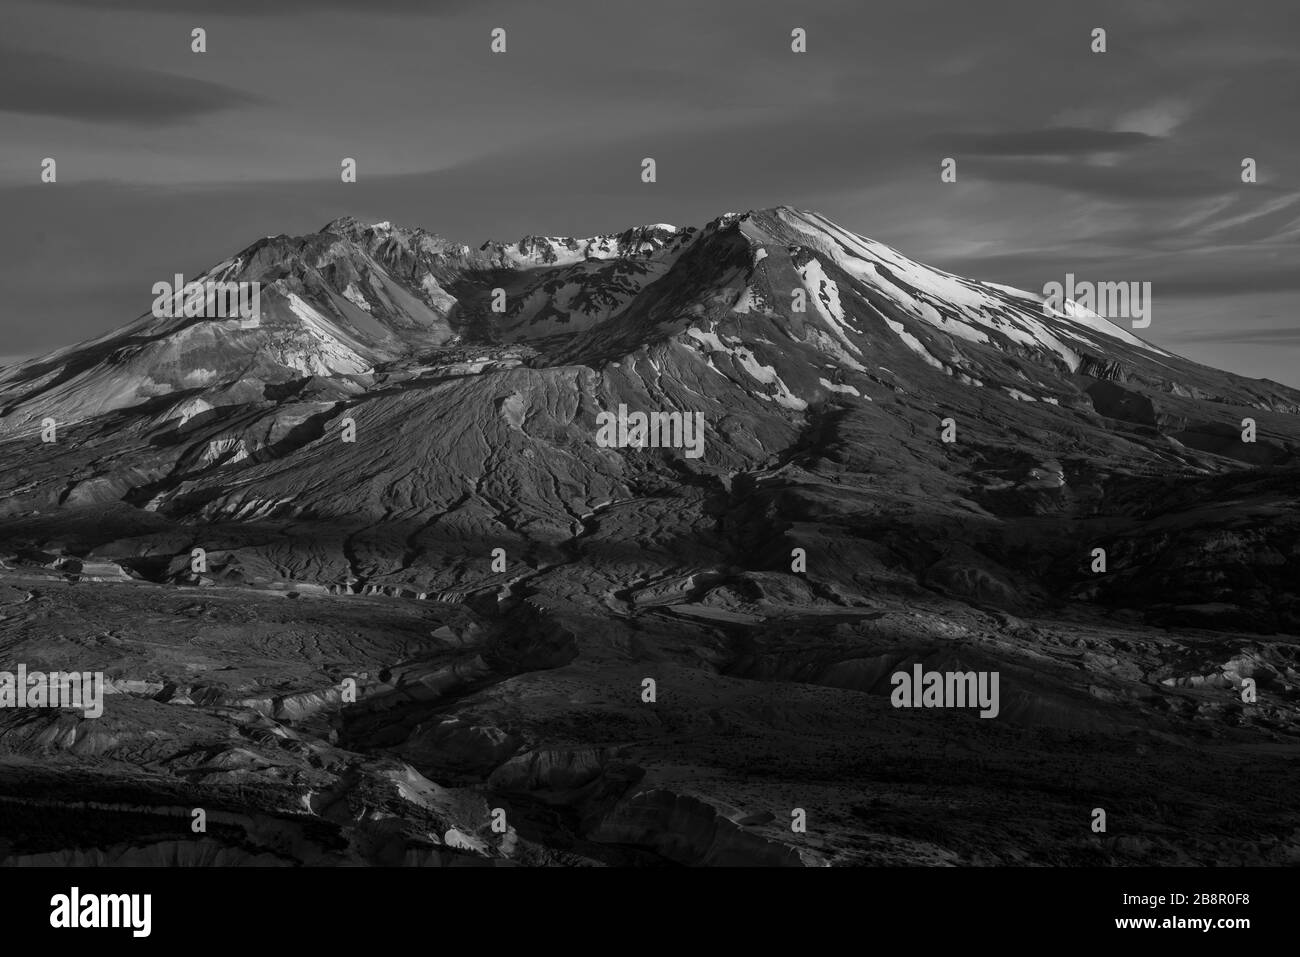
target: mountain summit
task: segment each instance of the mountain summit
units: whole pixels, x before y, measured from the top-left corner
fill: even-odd
[[[743,477],[848,468],[876,511],[922,490],[934,512],[1072,511],[1126,476],[1203,476],[1295,462],[1297,392],[1193,364],[1080,307],[1053,312],[1037,294],[959,277],[925,266],[812,212],[780,208],[723,215],[698,228],[655,224],[589,238],[541,236],[471,247],[420,229],[340,218],[308,236],[262,238],[195,280],[261,284],[258,318],[142,318],[116,333],[0,372],[9,493],[0,505],[11,518],[45,516],[53,509],[126,507],[174,522],[262,521],[414,528],[408,544],[390,554],[364,554],[356,544],[256,546],[240,560],[258,582],[303,581],[331,589],[384,588],[427,594],[453,587],[488,588],[499,579],[456,554],[423,560],[449,527],[462,539],[503,539],[522,554],[570,546],[589,515],[676,482],[726,490]],[[702,421],[702,444],[690,458],[636,429]],[[596,441],[603,415],[623,422],[619,447]],[[1255,442],[1239,438],[1246,416],[1257,422]],[[39,441],[51,421],[57,440]]]
[[[1295,409],[1295,393],[1215,372],[1173,356],[1083,308],[1052,316],[1041,295],[961,278],[912,261],[887,246],[851,233],[817,213],[780,208],[721,216],[700,228],[656,224],[591,238],[527,236],[513,244],[488,242],[475,249],[421,230],[342,217],[309,236],[264,238],[192,280],[258,283],[263,287],[260,323],[142,317],[122,330],[0,373],[3,415],[11,429],[49,415],[65,423],[172,395],[178,400],[172,414],[182,418],[194,399],[210,405],[243,404],[265,387],[308,378],[369,374],[444,348],[522,347],[554,360],[590,364],[673,340],[693,348],[702,362],[754,372],[735,376],[737,386],[798,409],[826,394],[819,368],[839,385],[868,395],[874,387],[898,388],[920,364],[961,382],[1028,401],[1073,402],[1080,392],[1069,376],[1138,383],[1159,391],[1277,410]]]

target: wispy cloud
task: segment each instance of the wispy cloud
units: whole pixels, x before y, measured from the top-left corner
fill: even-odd
[[[1075,161],[1053,163],[1007,158],[975,157],[962,164],[965,173],[987,180],[1049,187],[1065,192],[1122,200],[1155,201],[1190,200],[1217,196],[1234,187],[1236,182],[1229,173],[1190,166],[1171,167],[1167,164],[1132,164],[1098,165]]]
[[[221,110],[250,106],[262,102],[262,98],[230,87],[195,78],[112,64],[77,60],[53,54],[25,50],[0,46],[0,111],[104,123],[149,126],[169,125]]]
[[[1288,345],[1300,344],[1300,327],[1242,328],[1231,327],[1220,330],[1192,332],[1173,337],[1171,341],[1194,343],[1283,344]]]
[[[1182,100],[1166,100],[1137,108],[1120,115],[1114,125],[1114,130],[1122,132],[1136,132],[1150,137],[1163,138],[1171,135],[1189,118],[1193,108],[1190,102]]]
[[[1121,132],[1081,127],[1050,127],[1045,129],[980,133],[959,133],[944,137],[936,137],[931,140],[935,145],[945,145],[960,154],[1012,157],[1069,157],[1101,152],[1127,152],[1158,142],[1159,137],[1139,132]]]

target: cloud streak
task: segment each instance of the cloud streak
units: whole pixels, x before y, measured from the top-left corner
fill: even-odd
[[[1269,328],[1250,328],[1244,329],[1230,328],[1217,331],[1203,331],[1183,334],[1177,337],[1177,341],[1192,343],[1224,343],[1293,345],[1300,343],[1300,327],[1273,327]]]
[[[960,133],[932,139],[936,146],[946,146],[955,151],[954,155],[1000,156],[1005,157],[1070,157],[1102,152],[1128,152],[1159,142],[1160,138],[1139,132],[1105,130],[1082,127],[1051,127],[1042,129],[981,133]]]
[[[85,121],[100,124],[125,124],[133,126],[164,126],[190,120],[213,112],[258,105],[262,98],[226,86],[190,77],[105,63],[88,62],[51,54],[0,46],[0,111]]]

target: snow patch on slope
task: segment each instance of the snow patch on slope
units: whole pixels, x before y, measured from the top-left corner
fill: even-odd
[[[1054,334],[1042,315],[1037,315],[1018,303],[1007,303],[987,290],[998,289],[1011,296],[1042,302],[1043,297],[991,283],[977,283],[928,267],[900,255],[888,246],[856,235],[815,213],[797,214],[782,209],[780,219],[798,231],[817,240],[816,249],[831,256],[836,265],[849,274],[878,289],[914,316],[960,337],[978,342],[980,334],[968,322],[999,333],[1020,345],[1050,350],[1077,369],[1078,356]],[[1148,352],[1168,354],[1091,312],[1068,307],[1061,318],[1082,325],[1078,335],[1066,327],[1060,332],[1093,345],[1091,333],[1098,333]],[[915,290],[911,293],[889,279],[890,275]],[[934,307],[960,312],[961,320]]]
[[[801,411],[807,409],[807,402],[793,393],[780,377],[774,367],[764,365],[758,361],[751,350],[743,346],[732,346],[723,343],[714,332],[693,327],[686,330],[687,335],[706,346],[712,352],[726,353],[753,380],[773,388],[774,395],[751,390],[751,394],[764,401],[772,401],[791,410]],[[709,365],[721,374],[709,356]]]
[[[903,324],[887,318],[885,320],[888,325],[903,342],[910,349],[931,366],[943,370],[947,368],[944,363],[934,357],[916,337],[906,330]]]
[[[1102,316],[1070,299],[1065,299],[1063,317],[1104,335],[1120,339],[1129,344],[1166,355],[1170,354],[1164,350],[1145,342]],[[1061,313],[1053,312],[1053,316],[1062,317]]]
[[[798,272],[818,312],[844,348],[832,350],[834,357],[856,371],[866,371],[865,366],[851,356],[849,351],[861,357],[862,351],[848,336],[848,331],[854,331],[847,321],[836,282],[827,277],[820,261],[813,257]]]
[[[857,397],[861,397],[860,391],[852,385],[840,383],[834,383],[824,378],[820,378],[819,383],[825,388],[830,391],[840,393],[850,394]]]

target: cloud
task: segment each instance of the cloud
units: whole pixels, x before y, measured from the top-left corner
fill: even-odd
[[[989,133],[961,133],[931,140],[937,145],[945,145],[955,151],[955,155],[967,154],[971,155],[1017,157],[1053,157],[1076,156],[1102,152],[1123,152],[1139,149],[1159,140],[1159,137],[1140,132],[1126,131],[1119,132],[1081,127],[1051,127],[1039,130],[1009,131]]]
[[[1179,163],[1172,159],[1168,162],[1093,164],[1078,160],[1048,163],[1041,160],[976,156],[960,164],[960,175],[997,182],[1050,187],[1067,192],[1125,200],[1184,200],[1221,195],[1239,184],[1236,167],[1227,167],[1227,171],[1210,171]]]
[[[1177,342],[1199,343],[1283,344],[1288,345],[1300,344],[1300,327],[1273,327],[1269,328],[1249,328],[1245,329],[1231,328],[1220,330],[1195,332],[1179,334],[1175,338]]]
[[[124,66],[75,60],[52,54],[0,47],[0,111],[98,122],[145,126],[169,125],[208,113],[262,102],[258,97],[218,84],[182,76]]]
[[[1152,104],[1130,111],[1117,119],[1115,129],[1119,131],[1133,131],[1153,137],[1167,137],[1185,121],[1192,111],[1191,103],[1171,100]]]
[[[1248,226],[1268,217],[1274,217],[1285,219],[1291,215],[1291,207],[1300,202],[1300,192],[1292,192],[1268,198],[1244,212],[1225,218],[1216,220],[1205,226],[1200,230],[1202,237],[1241,227]],[[1285,223],[1280,227],[1284,229],[1291,223]]]

